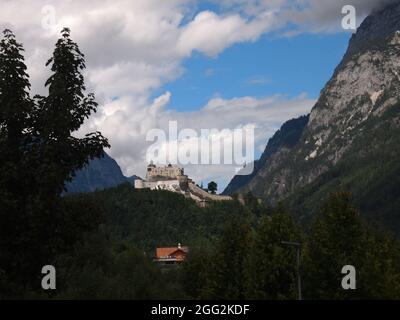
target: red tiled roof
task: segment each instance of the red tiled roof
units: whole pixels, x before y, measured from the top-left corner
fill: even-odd
[[[175,254],[176,252],[180,251],[186,254],[189,250],[188,247],[183,247],[183,246],[181,247],[172,247],[156,248],[156,258],[161,258],[171,256]]]

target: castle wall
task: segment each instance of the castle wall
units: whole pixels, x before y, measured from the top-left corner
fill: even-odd
[[[157,167],[153,166],[149,166],[147,170],[146,180],[151,181],[165,180],[172,179],[176,179],[178,176],[183,175],[183,169],[180,168],[175,166]]]
[[[202,199],[210,200],[215,201],[228,201],[233,199],[229,196],[219,195],[215,194],[211,194],[198,187],[195,183],[191,182],[189,184],[189,189],[191,193]]]
[[[140,189],[161,190],[165,190],[172,191],[176,192],[180,190],[179,184],[179,180],[166,180],[164,181],[142,181],[142,183],[136,184],[136,181],[135,184],[135,188]]]
[[[206,201],[227,201],[233,199],[229,196],[224,196],[211,194],[198,187],[194,182],[185,175],[183,169],[173,166],[157,167],[152,164],[147,167],[146,181],[140,180],[135,180],[135,188],[138,189],[165,190],[180,193],[192,198],[194,200],[201,206],[206,206]]]

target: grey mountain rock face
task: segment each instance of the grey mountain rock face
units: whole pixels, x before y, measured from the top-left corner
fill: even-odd
[[[356,34],[352,36],[348,49],[342,61],[325,87],[322,91],[319,99],[311,112],[309,120],[297,144],[292,147],[283,146],[277,150],[249,181],[237,189],[241,192],[251,191],[258,196],[268,200],[273,203],[289,196],[328,172],[349,155],[354,149],[358,142],[369,138],[372,130],[377,130],[381,125],[398,127],[398,118],[396,114],[387,121],[382,120],[384,115],[392,108],[398,104],[400,95],[400,2],[396,2],[370,15],[362,24]]]
[[[75,193],[92,192],[97,190],[101,190],[114,187],[127,182],[133,183],[137,176],[125,177],[116,161],[107,154],[105,153],[103,158],[95,159],[91,160],[87,166],[77,172],[75,176],[71,182],[67,184],[67,189],[68,193]]]
[[[253,172],[249,175],[239,175],[235,176],[222,193],[227,195],[239,192],[241,188],[251,181],[266,164],[276,152],[285,147],[290,148],[294,147],[298,142],[303,132],[303,131],[309,120],[309,116],[302,116],[298,118],[290,120],[283,124],[281,128],[273,136],[269,141],[264,151],[259,160],[255,161]]]

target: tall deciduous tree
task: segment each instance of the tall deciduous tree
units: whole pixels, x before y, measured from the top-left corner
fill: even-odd
[[[27,218],[25,209],[28,195],[31,188],[26,178],[28,168],[25,164],[25,157],[32,139],[31,117],[33,112],[33,103],[29,96],[30,85],[23,54],[24,50],[22,44],[18,43],[13,33],[6,29],[0,42],[0,266],[7,277],[11,277],[10,272],[18,273],[21,264],[14,254],[24,249],[25,245],[20,233],[25,229]]]
[[[62,227],[66,218],[60,204],[60,197],[65,188],[65,183],[71,180],[75,172],[84,166],[91,159],[103,156],[104,148],[109,147],[108,141],[98,132],[87,134],[82,139],[75,136],[76,132],[90,115],[96,111],[97,105],[93,93],[85,94],[86,89],[82,72],[85,68],[84,56],[77,45],[70,37],[70,30],[66,28],[61,31],[61,38],[57,41],[53,55],[48,61],[46,66],[51,66],[52,74],[45,84],[48,89],[48,95],[44,97],[36,96],[36,110],[34,120],[34,134],[36,138],[32,153],[32,163],[36,164],[34,171],[37,178],[35,182],[35,203],[32,209],[35,218],[31,226],[31,238],[36,240],[34,244],[38,255],[43,257],[42,261],[36,259],[40,264],[56,254],[64,244],[63,239],[69,236],[61,234]]]
[[[82,72],[85,67],[84,55],[80,51],[76,43],[71,40],[69,29],[64,29],[52,56],[46,65],[51,65],[52,74],[45,84],[49,91],[46,97],[37,96],[34,104],[29,97],[30,87],[22,53],[24,48],[16,40],[11,31],[5,29],[4,36],[0,43],[0,209],[0,272],[10,281],[26,286],[40,286],[41,266],[52,263],[55,254],[64,248],[70,236],[63,233],[65,222],[71,220],[65,213],[61,203],[61,195],[64,189],[65,182],[71,179],[75,171],[81,168],[92,158],[102,156],[104,147],[110,147],[107,140],[98,132],[91,133],[82,138],[78,138],[73,135],[97,108],[93,94],[85,94],[85,87]],[[82,229],[77,222],[75,234],[80,234]],[[94,219],[88,228],[92,229],[96,223]]]
[[[62,29],[61,37],[58,41],[52,57],[48,61],[46,65],[51,65],[52,74],[46,83],[49,93],[47,97],[37,97],[38,110],[36,126],[38,135],[43,144],[41,150],[46,161],[41,167],[42,173],[46,178],[41,185],[45,193],[59,195],[64,189],[65,182],[71,180],[74,172],[87,164],[88,160],[103,155],[103,149],[109,146],[107,139],[102,136],[100,132],[89,133],[83,138],[76,138],[73,134],[82,126],[84,122],[98,108],[93,93],[85,94],[86,89],[82,72],[85,67],[84,57],[76,43],[71,40],[69,28]]]

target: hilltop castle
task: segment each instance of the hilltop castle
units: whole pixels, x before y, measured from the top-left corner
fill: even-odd
[[[225,201],[232,200],[232,197],[211,194],[196,185],[188,176],[184,174],[184,169],[170,164],[166,166],[158,167],[151,162],[147,167],[146,176],[146,180],[139,179],[135,180],[135,188],[138,189],[165,190],[182,194],[186,197],[191,198],[196,201],[199,205],[204,206],[210,201]]]

